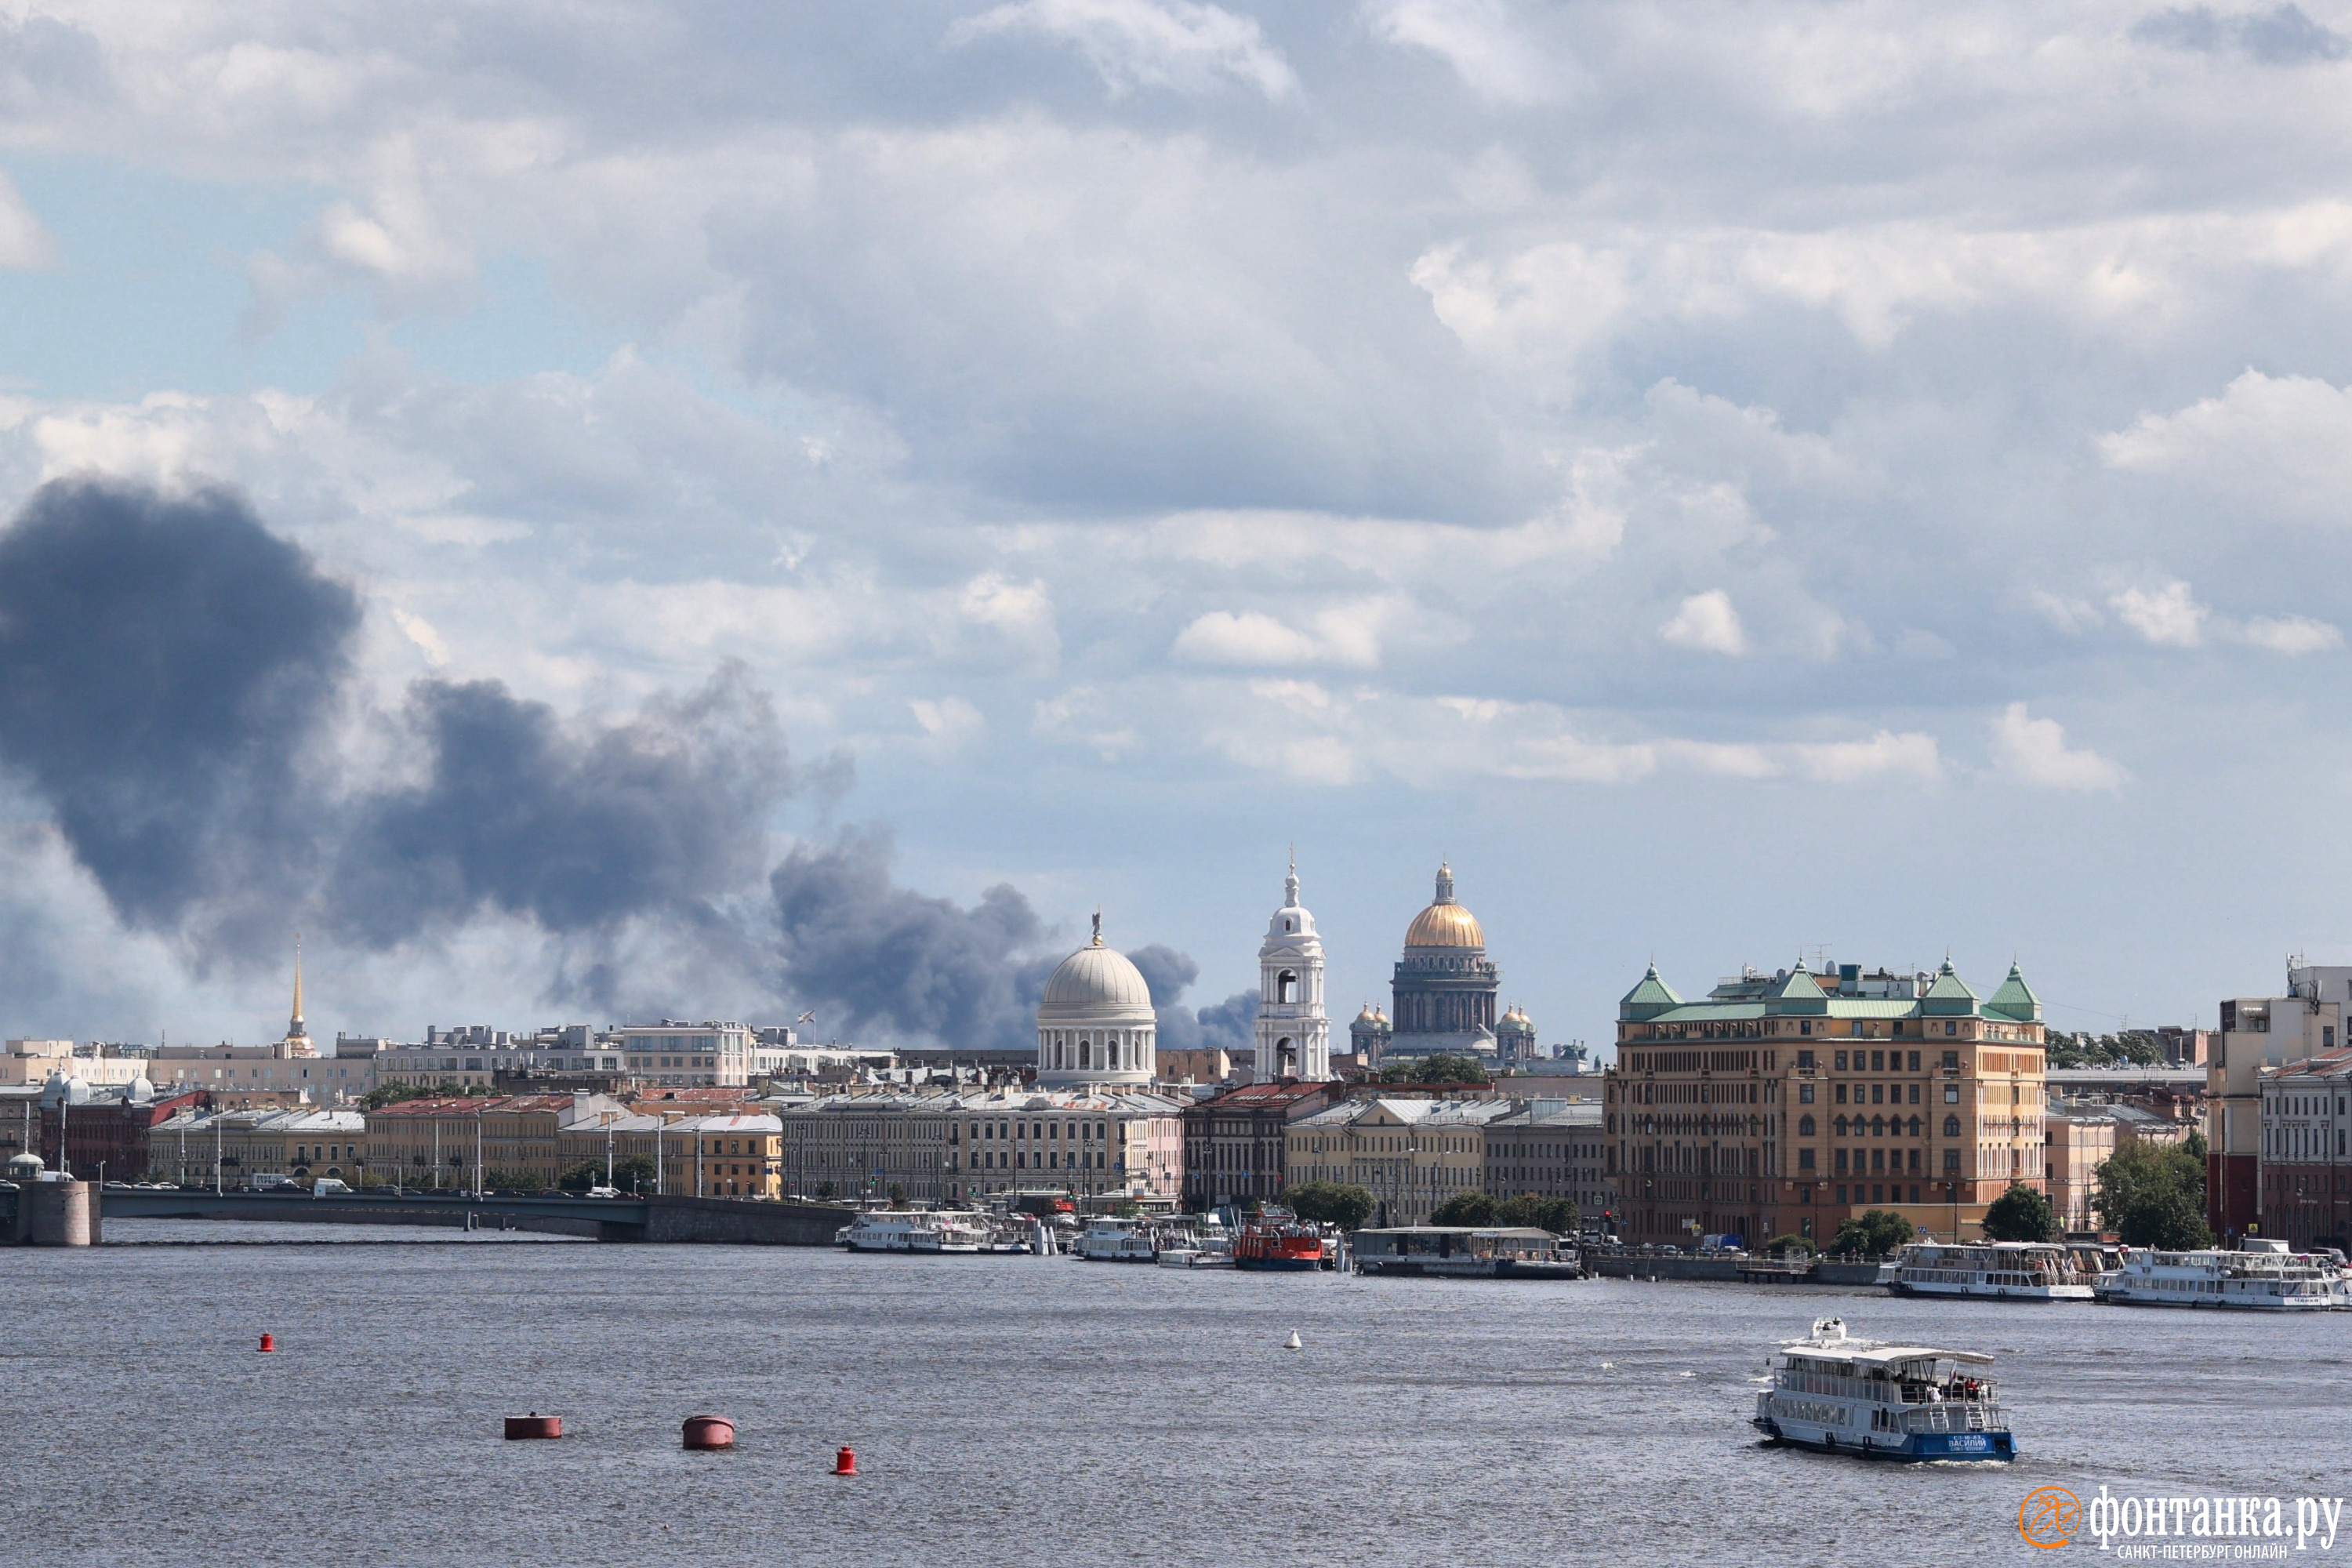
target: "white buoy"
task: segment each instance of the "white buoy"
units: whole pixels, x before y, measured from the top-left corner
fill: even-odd
[[[1303,1349],[1303,1342],[1298,1333],[1294,1330],[1284,1343],[1282,1348],[1292,1351],[1297,1351]]]

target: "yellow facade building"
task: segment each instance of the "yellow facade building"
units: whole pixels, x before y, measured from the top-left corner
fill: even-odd
[[[1486,1127],[1522,1109],[1516,1102],[1499,1100],[1439,1100],[1382,1097],[1345,1102],[1291,1124],[1286,1132],[1286,1163],[1289,1184],[1323,1181],[1360,1186],[1370,1191],[1379,1205],[1372,1223],[1380,1226],[1425,1224],[1433,1211],[1457,1194],[1482,1190],[1486,1177]]]
[[[1752,1243],[1790,1232],[1827,1241],[1845,1217],[1873,1208],[1895,1210],[1933,1234],[1979,1236],[1985,1208],[2013,1181],[2043,1187],[2045,1067],[2041,1005],[2015,965],[1990,999],[1979,999],[1947,962],[1936,973],[1896,974],[1843,964],[1815,976],[1802,964],[1768,975],[1752,970],[1721,983],[1703,1001],[1684,1003],[1652,969],[1621,1004],[1617,1060],[1605,1078],[1605,1127],[1619,1232],[1629,1242],[1688,1244],[1707,1234],[1738,1234]]]

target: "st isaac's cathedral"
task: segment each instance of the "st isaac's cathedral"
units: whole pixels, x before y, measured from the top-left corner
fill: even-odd
[[[1441,1053],[1517,1057],[1521,1026],[1531,1038],[1532,1027],[1516,1009],[1507,1019],[1497,1020],[1498,968],[1486,955],[1483,930],[1475,916],[1457,901],[1450,865],[1441,865],[1436,876],[1434,900],[1415,917],[1405,934],[1403,953],[1392,972],[1393,1036],[1386,1044],[1386,1055],[1418,1058]],[[1498,1021],[1512,1037],[1507,1040],[1498,1037]]]

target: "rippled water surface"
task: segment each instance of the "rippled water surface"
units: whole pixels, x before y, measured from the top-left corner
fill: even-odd
[[[2016,1531],[2019,1500],[2042,1484],[2156,1493],[2341,1494],[2352,1314],[2299,1318],[1892,1300],[1874,1291],[1598,1281],[1523,1284],[1197,1273],[1045,1258],[873,1258],[817,1250],[641,1246],[182,1222],[115,1222],[102,1249],[0,1253],[7,1480],[0,1489],[0,1561],[63,1564],[348,1565],[1214,1563],[1946,1563],[2043,1560]],[[1746,1424],[1766,1350],[1830,1311],[1860,1334],[1997,1352],[2025,1457],[2015,1466],[1885,1467],[1761,1447]],[[678,1422],[706,1409],[739,1422],[738,1452],[683,1453]],[[560,1412],[565,1441],[503,1443],[502,1415]],[[858,1450],[859,1479],[825,1473],[842,1444]]]

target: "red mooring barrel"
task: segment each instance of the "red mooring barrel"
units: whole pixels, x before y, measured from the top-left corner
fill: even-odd
[[[260,1335],[258,1352],[274,1352],[277,1349],[272,1333],[265,1332]]]
[[[715,1415],[698,1415],[688,1417],[683,1424],[683,1447],[691,1450],[730,1449],[735,1444],[736,1427],[730,1418]]]
[[[851,1447],[843,1447],[838,1451],[833,1473],[837,1476],[854,1476],[857,1475],[855,1452]]]
[[[524,1417],[505,1417],[504,1422],[504,1437],[508,1440],[554,1439],[562,1437],[562,1422],[561,1416],[542,1416],[533,1413]]]

